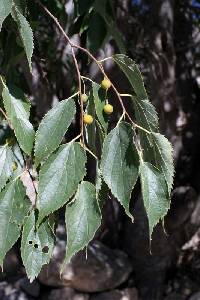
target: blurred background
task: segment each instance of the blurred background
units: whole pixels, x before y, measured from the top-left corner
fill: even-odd
[[[109,196],[104,206],[104,218],[100,229],[88,248],[88,259],[86,260],[84,251],[75,256],[71,264],[66,266],[63,277],[59,277],[59,268],[63,258],[66,241],[62,209],[59,215],[59,221],[56,234],[57,243],[54,252],[54,256],[49,266],[43,268],[38,280],[29,285],[19,254],[20,241],[16,244],[6,257],[4,267],[0,275],[0,300],[24,300],[28,299],[61,300],[135,300],[139,299],[150,300],[200,300],[200,1],[188,0],[48,0],[42,2],[56,17],[74,42],[89,49],[99,60],[117,53],[125,53],[136,61],[140,66],[148,93],[159,114],[161,132],[166,135],[173,144],[176,171],[171,209],[165,221],[166,234],[161,225],[157,226],[151,244],[152,254],[149,249],[148,224],[141,199],[139,184],[133,194],[131,204],[135,222],[131,223],[115,199]],[[52,21],[33,0],[27,3],[29,13],[28,17],[34,33],[35,45],[33,60],[33,77],[29,72],[22,46],[10,17],[6,19],[0,34],[0,73],[5,74],[7,79],[22,87],[32,101],[32,121],[36,127],[46,112],[60,100],[67,98],[77,89],[77,79],[69,47]],[[76,52],[81,74],[92,78],[99,83],[103,79],[94,63],[90,63],[84,53]],[[129,84],[111,60],[107,60],[104,64],[107,73],[122,93],[129,92]],[[2,116],[0,127],[0,143],[4,144],[6,139],[13,135]],[[110,100],[116,110],[111,119],[111,127],[119,117],[121,111],[113,94]],[[71,129],[69,135],[74,136],[78,133],[78,116]],[[129,110],[129,101],[127,97],[125,104]],[[92,162],[89,168],[92,177]]]

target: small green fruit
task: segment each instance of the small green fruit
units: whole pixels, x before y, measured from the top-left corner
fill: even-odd
[[[101,83],[101,87],[106,90],[110,88],[111,87],[111,83],[109,79],[105,78],[104,79]]]
[[[13,162],[12,167],[12,171],[14,172],[18,167],[17,163],[15,162]]]
[[[109,115],[113,113],[113,106],[110,104],[106,104],[104,107],[104,112]]]
[[[93,117],[91,115],[85,114],[84,113],[83,122],[88,125],[89,125],[93,123]]]
[[[89,97],[85,94],[83,94],[81,95],[81,99],[85,104],[87,102],[88,98]]]

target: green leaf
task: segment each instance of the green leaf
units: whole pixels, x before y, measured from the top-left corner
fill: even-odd
[[[103,109],[106,103],[105,95],[105,91],[102,90],[99,84],[95,83],[92,83],[92,90],[95,106],[97,116],[99,121],[105,132],[107,132],[108,126],[108,116],[105,114]]]
[[[94,4],[94,10],[103,18],[106,25],[110,33],[113,37],[116,43],[118,48],[121,53],[126,53],[126,51],[122,35],[117,27],[117,25],[115,21],[112,16],[107,13],[107,7],[108,1],[106,0],[100,0],[102,1],[96,0]]]
[[[93,0],[74,0],[75,11],[75,15],[78,16],[83,14],[89,11],[91,6],[93,5],[91,4],[95,1]]]
[[[38,197],[37,204],[39,210],[38,225],[43,219],[43,218],[61,207],[71,198],[76,191],[79,183],[83,178],[85,174],[85,169],[86,157],[84,149],[77,143],[71,143],[73,142],[60,146],[57,152],[51,155],[47,160],[42,166],[39,175]]]
[[[31,282],[37,277],[41,269],[44,264],[48,264],[52,255],[53,248],[54,244],[54,237],[51,229],[48,223],[48,219],[40,225],[40,226],[36,231],[35,224],[35,216],[33,211],[27,218],[24,225],[23,229],[21,245],[21,254],[22,258],[26,271],[27,275]]]
[[[0,193],[0,237],[1,235],[0,244],[0,264],[2,267],[4,257],[8,251],[14,244],[18,239],[20,235],[21,229],[22,224],[23,226],[24,219],[27,214],[30,207],[30,203],[26,197],[25,189],[19,179],[13,181],[6,185],[5,189]]]
[[[12,166],[15,160],[14,159],[13,153],[11,149],[8,145],[6,145],[0,147],[0,190],[4,187],[9,178],[11,177],[13,173]]]
[[[12,0],[0,0],[0,32],[2,28],[2,25],[7,16],[11,13],[12,4]]]
[[[135,93],[139,99],[139,100],[143,99],[148,99],[148,96],[145,89],[144,84],[141,73],[136,63],[131,59],[125,55],[121,54],[115,54],[117,55],[113,55],[113,59],[124,73],[128,79]]]
[[[138,169],[139,161],[137,151],[135,146],[133,142],[133,131],[130,125],[125,122],[121,122],[118,126],[111,131],[105,139],[103,147],[101,167],[102,173],[104,180],[110,189],[112,193],[119,201],[123,206],[128,216],[132,218],[132,217],[129,211],[129,204],[132,190],[137,180],[138,176]]]
[[[147,215],[149,224],[150,240],[152,235],[153,230],[157,223],[164,218],[168,211],[170,206],[170,200],[168,191],[168,187],[164,176],[161,172],[148,162],[141,162],[140,167],[140,174],[143,200]]]
[[[89,148],[92,152],[96,154],[97,149],[96,148],[96,128],[95,123],[97,122],[93,122],[90,126],[86,126],[87,139],[87,143]],[[95,116],[95,107],[93,95],[92,90],[89,95],[88,101],[87,112],[89,114],[93,116]]]
[[[102,17],[98,14],[93,14],[89,24],[89,29],[87,35],[87,48],[91,50],[89,51],[95,52],[101,48],[102,47],[107,34],[107,29],[104,21]],[[98,37],[98,38],[95,37],[99,36]]]
[[[166,137],[162,135],[159,133],[152,133],[153,138],[154,150],[155,159],[157,168],[163,173],[168,186],[168,191],[170,195],[172,187],[173,183],[174,171],[173,158],[173,154],[172,156],[173,150],[171,144]]]
[[[39,126],[38,130],[36,134],[35,147],[35,163],[37,167],[40,162],[48,157],[59,145],[62,140],[64,135],[72,121],[74,117],[76,110],[75,104],[73,99],[69,97],[69,99],[61,101],[61,102],[50,110],[45,116],[41,122]]]
[[[157,113],[154,106],[152,105],[148,99],[146,100],[138,100],[138,98],[136,97],[132,97],[135,109],[135,114],[137,122],[139,125],[151,132],[157,132],[159,127]]]
[[[82,182],[79,187],[74,199],[66,206],[66,214],[65,214],[67,233],[67,249],[66,254],[65,263],[68,263],[72,257],[76,253],[85,247],[93,238],[95,234],[101,223],[101,215],[100,211],[96,197],[96,191],[94,185],[88,182]]]
[[[31,155],[35,133],[32,125],[29,121],[29,117],[30,103],[26,101],[24,101],[23,97],[19,91],[18,89],[13,90],[11,95],[8,89],[4,83],[4,87],[2,95],[5,109],[9,119],[14,129],[15,134],[18,141],[23,151],[29,155]]]
[[[33,33],[31,28],[30,25],[26,19],[22,14],[18,8],[14,5],[12,9],[12,15],[17,24],[18,28],[23,44],[24,48],[27,58],[30,70],[32,71],[32,64],[31,60],[32,58],[34,46],[33,37]]]

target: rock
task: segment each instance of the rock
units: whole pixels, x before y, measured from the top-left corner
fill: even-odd
[[[194,294],[188,299],[191,300],[200,300],[200,292],[198,292]]]
[[[44,266],[39,276],[39,279],[41,283],[51,286],[58,287],[64,286],[73,288],[79,291],[88,292],[98,292],[115,289],[117,287],[127,280],[132,270],[132,267],[128,258],[124,252],[117,250],[112,250],[101,243],[97,241],[94,242],[89,245],[87,251],[87,260],[85,251],[79,252],[65,268],[61,278],[60,275],[60,270],[65,254],[65,244],[61,240],[56,246],[54,250],[54,255],[49,265]]]
[[[23,277],[25,278],[21,278],[17,283],[22,290],[27,294],[34,297],[38,297],[40,293],[40,286],[38,282],[36,280],[31,283],[30,282],[27,277]]]
[[[90,298],[90,300],[137,300],[139,299],[138,296],[137,290],[134,288],[131,288],[120,291],[121,290],[116,290],[108,292],[101,293],[96,295],[92,295]]]
[[[0,282],[0,299],[3,300],[28,300],[27,296],[21,291],[15,288],[10,284],[9,284],[6,282]]]
[[[76,292],[76,291],[70,288],[63,288],[59,289],[56,289],[51,291],[49,295],[48,300],[89,300],[89,295]]]

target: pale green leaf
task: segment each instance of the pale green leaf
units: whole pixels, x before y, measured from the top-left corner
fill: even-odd
[[[85,247],[93,238],[95,234],[101,223],[101,215],[96,196],[96,191],[94,185],[88,182],[82,182],[79,187],[74,199],[66,206],[66,214],[65,214],[67,233],[67,249],[66,254],[65,263],[68,263],[72,257],[76,253]]]
[[[48,219],[40,225],[40,227],[36,230],[35,221],[35,216],[34,211],[27,218],[24,225],[23,229],[21,245],[21,254],[22,258],[26,271],[27,275],[31,282],[37,277],[41,269],[44,264],[48,264],[52,255],[53,248],[54,244],[54,236],[50,227],[48,223]]]
[[[6,145],[0,147],[0,190],[4,187],[9,178],[11,177],[13,173],[12,166],[15,160],[14,159],[13,153],[11,149],[8,145]]]
[[[21,229],[22,224],[23,226],[24,219],[27,214],[30,207],[30,203],[27,199],[25,189],[19,179],[13,181],[6,185],[5,189],[0,193],[0,252],[0,263],[1,267],[5,256],[8,251],[14,244],[18,239],[20,235]]]
[[[32,71],[32,63],[31,61],[33,53],[34,46],[33,37],[33,33],[29,23],[20,11],[17,6],[13,5],[12,11],[12,15],[17,24],[18,28],[23,44],[24,48],[27,58],[30,70]]]
[[[95,106],[97,117],[99,121],[105,132],[107,132],[108,126],[108,114],[107,116],[104,112],[104,107],[106,103],[105,95],[105,91],[101,89],[100,85],[99,85],[96,83],[92,83],[92,90]]]
[[[139,164],[137,151],[135,146],[133,142],[133,131],[130,125],[125,122],[121,122],[118,126],[111,131],[105,139],[103,147],[102,156],[101,168],[103,177],[106,183],[110,189],[112,193],[119,201],[123,206],[128,216],[132,218],[132,217],[129,211],[129,205],[130,201],[131,193],[134,187],[138,177],[138,164]]]
[[[21,97],[20,97],[18,89],[12,91],[12,95],[7,88],[4,83],[3,93],[2,94],[5,109],[9,119],[14,129],[15,134],[20,146],[24,152],[30,155],[32,150],[35,133],[32,125],[29,121],[29,116],[30,104]]]
[[[35,159],[36,167],[42,161],[48,157],[59,145],[62,140],[64,135],[72,121],[74,117],[76,110],[75,104],[73,99],[69,97],[69,99],[61,101],[61,102],[50,110],[45,116],[41,122],[39,126],[38,130],[36,134],[35,147]]]
[[[11,13],[12,4],[12,0],[0,0],[0,30],[1,32],[2,25],[7,16]]]
[[[173,183],[174,172],[173,155],[172,156],[173,151],[172,146],[168,139],[159,133],[152,133],[153,138],[154,152],[156,164],[158,168],[164,174],[168,187],[168,191],[170,195],[171,191]]]
[[[170,201],[167,184],[165,178],[163,174],[151,164],[147,162],[141,162],[140,167],[140,174],[142,190],[142,194],[145,208],[147,215],[149,224],[150,240],[152,235],[153,230],[157,223],[164,218],[168,211],[170,206]]]
[[[61,207],[71,198],[76,191],[79,183],[83,178],[85,174],[85,169],[86,157],[84,149],[77,143],[71,143],[73,142],[60,146],[57,152],[52,154],[42,166],[39,175],[38,197],[37,204],[39,210],[38,225],[43,219],[43,218]]]
[[[121,54],[112,55],[114,60],[124,73],[128,79],[135,93],[140,100],[143,99],[148,99],[148,96],[145,89],[144,84],[141,73],[136,63],[131,59],[125,55]]]

